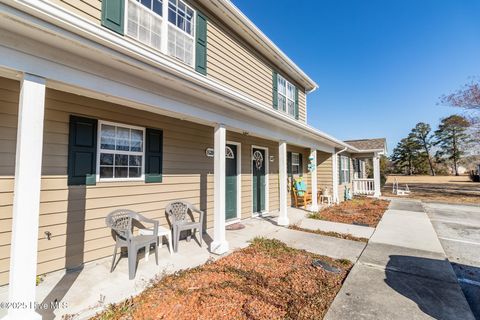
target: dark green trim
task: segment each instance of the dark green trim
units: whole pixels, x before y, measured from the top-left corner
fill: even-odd
[[[97,131],[98,123],[96,119],[84,118],[70,115],[69,132],[68,159],[67,169],[68,175],[68,185],[96,185],[96,166],[97,144]]]
[[[274,109],[278,109],[278,75],[276,71],[273,71],[272,76],[272,87],[273,95],[272,99],[273,103],[273,107]]]
[[[162,130],[146,128],[146,132],[145,155],[145,183],[158,183],[162,182],[163,178],[163,132]]]
[[[102,0],[102,7],[101,22],[103,26],[121,35],[124,35],[124,28],[125,0]]]
[[[197,11],[196,28],[196,63],[195,70],[203,75],[207,75],[207,20],[206,16],[201,13]]]
[[[303,176],[303,154],[301,153],[299,153],[299,176]]]
[[[292,152],[287,152],[287,175],[290,177],[292,177],[293,172],[292,167]]]
[[[295,87],[295,119],[299,120],[299,96],[298,89],[299,88]]]

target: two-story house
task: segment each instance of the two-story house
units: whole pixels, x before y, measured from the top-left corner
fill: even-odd
[[[345,188],[351,188],[355,170],[365,179],[365,167],[358,162],[354,171],[352,158],[374,158],[375,186],[371,183],[369,190],[379,196],[378,156],[385,148],[382,142],[369,150],[339,140],[307,125],[307,94],[317,88],[317,84],[311,79],[228,0],[3,0],[0,7],[0,285],[10,284],[10,300],[15,301],[34,301],[36,275],[75,266],[111,255],[114,242],[104,220],[108,213],[117,208],[128,208],[166,224],[164,209],[171,200],[184,199],[206,211],[207,228],[215,229],[210,251],[221,254],[229,250],[225,235],[225,225],[266,212],[279,212],[279,224],[288,225],[287,209],[291,202],[290,190],[291,176],[303,175],[313,196],[312,211],[318,207],[317,190],[330,188],[336,201],[344,199]]]

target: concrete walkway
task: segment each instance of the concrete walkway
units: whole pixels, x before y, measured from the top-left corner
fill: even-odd
[[[60,319],[66,315],[70,315],[69,319],[87,319],[111,303],[119,302],[141,292],[155,279],[179,270],[196,267],[211,259],[218,259],[220,256],[212,255],[207,249],[213,230],[207,230],[202,248],[195,240],[188,242],[180,240],[178,253],[171,255],[166,247],[159,249],[159,266],[156,265],[153,256],[147,261],[140,256],[135,280],[128,280],[128,267],[126,258],[122,258],[115,268],[114,272],[110,273],[111,257],[85,264],[83,268],[78,270],[67,272],[62,271],[49,274],[37,288],[37,302],[47,304],[53,301],[58,300],[60,308],[39,310],[44,320],[53,319]],[[343,258],[355,262],[365,247],[364,243],[323,236],[289,229],[276,225],[277,216],[273,215],[244,220],[245,229],[227,232],[226,236],[232,251],[249,245],[249,241],[256,237],[274,238],[282,241],[292,247],[305,250],[334,258]],[[305,211],[289,208],[289,217],[292,224],[298,223],[305,217]],[[0,287],[0,301],[7,301],[8,286]],[[0,308],[0,318],[5,314],[5,310]]]
[[[347,319],[459,319],[465,320],[474,319],[473,315],[460,288],[452,268],[447,259],[433,227],[423,209],[422,203],[415,201],[393,200],[357,264],[353,267],[344,284],[334,301],[325,318],[330,320]]]

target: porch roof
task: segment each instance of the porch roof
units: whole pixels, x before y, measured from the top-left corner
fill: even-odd
[[[351,146],[352,146],[357,149],[362,153],[367,152],[377,151],[386,152],[386,138],[375,138],[373,139],[365,139],[349,140],[345,140],[344,142]]]

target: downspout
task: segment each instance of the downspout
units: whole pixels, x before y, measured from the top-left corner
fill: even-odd
[[[333,186],[332,190],[333,196],[333,202],[337,204],[339,203],[338,190],[339,181],[338,180],[339,175],[338,168],[338,155],[343,152],[345,152],[348,148],[349,147],[345,147],[345,148],[335,153],[334,151],[333,156],[332,163],[333,169],[332,167],[333,179]]]

